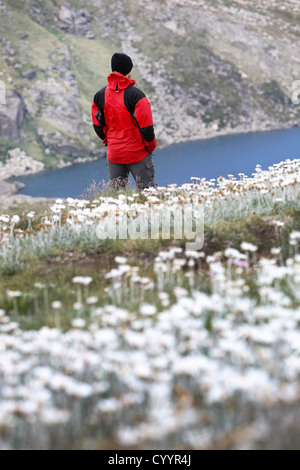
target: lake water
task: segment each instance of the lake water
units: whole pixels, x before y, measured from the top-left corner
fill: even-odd
[[[156,172],[156,183],[163,185],[170,183],[182,184],[190,181],[192,176],[211,178],[217,178],[221,175],[244,173],[250,176],[255,169],[256,164],[260,164],[264,170],[273,164],[289,158],[300,158],[300,126],[286,130],[237,134],[209,139],[177,144],[161,149],[157,149],[153,155]],[[23,194],[55,198],[78,197],[88,188],[93,180],[97,181],[108,180],[106,159],[96,161],[75,165],[57,170],[49,170],[38,174],[17,178],[27,186],[19,192]]]

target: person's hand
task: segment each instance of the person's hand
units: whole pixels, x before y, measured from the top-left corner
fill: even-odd
[[[156,148],[156,139],[154,143],[148,143],[147,141],[147,145],[144,140],[144,143],[145,147],[148,153],[149,154],[153,154],[153,153]]]

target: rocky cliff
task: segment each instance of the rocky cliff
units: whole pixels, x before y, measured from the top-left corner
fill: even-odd
[[[104,154],[104,150],[93,131],[90,118],[90,105],[95,92],[106,83],[106,77],[110,70],[110,56],[118,49],[131,55],[135,66],[134,75],[138,86],[145,90],[152,104],[156,131],[160,145],[191,139],[198,139],[228,133],[289,127],[299,122],[300,108],[291,103],[292,82],[300,77],[300,5],[298,1],[263,0],[259,3],[251,0],[181,0],[121,0],[74,0],[29,0],[25,2],[14,0],[0,0],[0,78],[8,88],[6,105],[0,105],[0,160],[10,160],[7,151],[17,147],[49,167],[62,166],[78,159],[95,158]]]

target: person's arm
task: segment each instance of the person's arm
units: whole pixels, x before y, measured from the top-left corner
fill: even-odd
[[[101,89],[95,96],[92,105],[92,110],[91,108],[93,126],[96,133],[107,147],[107,127],[105,122],[105,118],[103,110],[104,108],[104,95],[105,89]]]
[[[136,120],[146,147],[149,153],[152,153],[155,149],[157,144],[153,124],[153,120],[150,102],[145,95],[142,99],[138,100],[135,106],[134,112],[134,116]]]

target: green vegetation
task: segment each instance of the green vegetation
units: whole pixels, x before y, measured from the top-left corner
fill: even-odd
[[[29,252],[25,254],[17,268],[0,272],[0,283],[1,287],[0,308],[11,312],[12,319],[19,322],[22,328],[37,329],[44,325],[53,327],[55,319],[50,311],[50,303],[57,300],[61,301],[67,314],[61,318],[63,328],[67,330],[78,313],[72,307],[77,298],[72,280],[75,276],[89,276],[94,279],[89,289],[89,296],[97,296],[100,305],[105,305],[110,301],[105,290],[109,284],[104,275],[116,266],[115,256],[123,256],[140,268],[140,274],[152,279],[155,275],[154,270],[154,259],[162,248],[185,247],[185,240],[174,240],[171,236],[171,240],[131,240],[107,240],[102,243],[77,242],[68,248],[54,243],[50,251],[42,252]],[[242,219],[225,220],[221,219],[217,223],[205,225],[205,241],[203,249],[208,256],[218,252],[223,252],[229,246],[238,250],[243,241],[255,245],[258,249],[257,253],[259,257],[269,257],[272,248],[282,246],[282,260],[286,260],[290,255],[289,239],[291,232],[300,230],[300,211],[292,208],[283,210],[275,208],[274,215],[265,216],[254,213]],[[45,218],[50,218],[51,214],[49,204],[31,207],[21,206],[18,210],[21,219],[14,228],[24,230],[28,228],[28,211],[33,210],[35,215],[31,222],[31,231],[36,232]],[[26,296],[18,300],[18,313],[14,311],[12,300],[6,296],[7,290],[26,292]],[[121,194],[128,197],[134,193],[131,188],[122,191],[103,189],[101,196],[117,198]],[[252,292],[252,296],[257,297],[257,286],[249,273],[248,279]],[[98,196],[97,187],[91,188],[89,193],[91,198],[90,205]],[[280,233],[273,224],[278,219],[286,225]],[[202,291],[209,291],[205,274],[202,281]],[[146,197],[141,193],[136,201],[143,203]],[[208,330],[212,319],[208,317],[206,326]],[[66,213],[64,209],[62,220],[64,224]],[[7,212],[11,215],[15,213],[14,209]],[[83,316],[90,314],[88,308]],[[168,292],[172,296],[172,288]]]
[[[118,191],[94,184],[89,189],[84,199],[57,200],[51,205],[15,208],[0,216],[0,330],[1,342],[0,379],[9,385],[1,388],[0,405],[8,411],[0,420],[0,437],[6,445],[15,448],[146,448],[156,448],[159,431],[161,446],[168,448],[245,448],[244,432],[248,448],[274,448],[274,421],[284,423],[287,415],[289,423],[277,431],[279,449],[294,446],[294,429],[299,429],[299,416],[294,414],[293,407],[298,400],[300,225],[299,160],[287,160],[262,171],[259,165],[251,178],[241,174],[208,181],[193,177],[190,185],[153,188],[140,192],[132,188]],[[193,203],[194,222],[202,216],[198,210],[204,208],[204,246],[187,247],[185,236],[178,240],[174,239],[167,212],[169,208],[182,210],[186,203]],[[166,221],[172,232],[165,240],[135,237],[140,214],[150,210],[156,215]],[[110,228],[123,224],[124,216],[132,232],[124,239],[101,237],[100,231],[108,224]],[[163,427],[161,416],[164,409],[172,419],[172,426]],[[199,437],[199,426],[203,426],[209,440]],[[7,418],[16,425],[7,427]],[[250,425],[255,432],[248,435]]]

